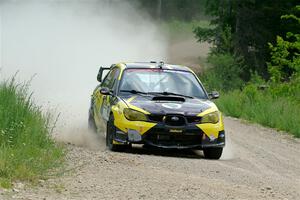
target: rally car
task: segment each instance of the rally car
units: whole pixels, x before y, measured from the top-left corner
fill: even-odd
[[[105,133],[107,147],[113,151],[122,151],[134,144],[143,144],[149,147],[184,149],[198,149],[203,150],[205,158],[212,159],[218,159],[221,157],[223,148],[225,145],[225,134],[222,114],[211,100],[219,97],[218,92],[207,93],[202,84],[194,72],[187,67],[183,66],[166,64],[162,62],[137,62],[133,63],[122,63],[114,64],[109,68],[100,67],[97,79],[100,83],[95,89],[92,95],[89,113],[88,125],[91,130]]]

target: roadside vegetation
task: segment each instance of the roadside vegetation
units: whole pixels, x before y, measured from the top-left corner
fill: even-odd
[[[51,175],[50,170],[62,166],[64,155],[63,149],[53,142],[50,136],[51,127],[49,121],[49,116],[43,115],[40,108],[34,104],[28,92],[28,84],[17,84],[13,78],[12,80],[6,81],[0,83],[0,187],[9,188],[14,181],[25,181],[34,182],[39,179],[45,179]]]
[[[215,18],[210,22],[214,27],[204,27],[198,26],[193,30],[200,43],[204,41],[212,43],[213,47],[207,61],[207,66],[203,73],[199,75],[208,89],[209,90],[219,90],[221,93],[221,98],[216,102],[221,110],[227,115],[235,117],[242,118],[267,126],[292,133],[295,137],[300,137],[300,31],[300,7],[294,0],[273,2],[234,1],[226,1],[226,5],[220,4],[219,0],[207,1],[207,12]]]
[[[258,89],[260,86],[256,84],[249,84],[241,90],[236,90],[228,92],[223,92],[222,97],[218,100],[216,102],[219,107],[221,111],[230,116],[246,119],[266,126],[289,132],[295,136],[300,138],[300,119],[299,115],[300,111],[300,101],[296,99],[292,99],[295,97],[295,93],[290,94],[289,90],[290,86],[286,84],[278,86],[271,86],[267,88],[260,90]],[[298,98],[299,98],[299,87],[300,83],[298,79],[298,88],[296,92],[298,92]],[[293,91],[294,89],[290,90]]]

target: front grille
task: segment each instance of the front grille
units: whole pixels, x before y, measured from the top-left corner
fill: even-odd
[[[182,126],[186,124],[186,122],[185,117],[178,115],[168,115],[166,116],[164,121],[166,125],[173,126]]]
[[[195,116],[191,116],[173,115],[164,115],[156,114],[152,114],[148,116],[149,120],[153,122],[160,123],[165,123],[170,126],[181,126],[186,124],[187,123],[201,123],[201,117]],[[178,117],[179,119],[174,121],[173,119],[172,121],[172,117]]]
[[[196,145],[201,144],[202,138],[202,134],[200,133],[195,134],[191,134],[177,133],[177,134],[165,132],[153,132],[155,133],[150,133],[146,136],[145,140],[159,146],[177,146],[177,145],[181,146]]]

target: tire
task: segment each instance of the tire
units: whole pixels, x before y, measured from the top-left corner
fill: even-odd
[[[112,151],[116,151],[120,152],[124,151],[130,147],[132,145],[119,145],[113,144],[114,137],[116,132],[116,127],[114,125],[114,118],[112,114],[111,114],[108,122],[107,123],[106,141],[106,145],[108,149]]]
[[[216,160],[220,158],[222,154],[223,150],[223,148],[205,148],[207,149],[203,149],[204,157],[207,159],[212,159]]]
[[[143,148],[146,149],[153,149],[154,147],[148,144],[143,144]]]
[[[92,110],[90,110],[89,113],[88,122],[88,126],[89,130],[93,131],[91,132],[97,133],[97,128],[95,122],[94,117],[92,113]]]

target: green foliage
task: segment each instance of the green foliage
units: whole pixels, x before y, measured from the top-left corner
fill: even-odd
[[[211,24],[210,26],[206,27],[201,26],[201,25],[194,28],[193,32],[197,38],[198,42],[206,42],[211,43],[214,45],[212,49],[212,53],[218,53],[218,54],[222,53],[224,54],[233,53],[232,37],[231,28],[230,26],[226,25],[223,30],[220,30],[216,27]],[[214,38],[216,34],[218,34],[218,38]]]
[[[270,94],[271,94],[273,98],[282,97],[284,97],[287,101],[291,101],[300,102],[300,76],[294,78],[289,82],[285,82],[278,84],[271,83],[269,90],[270,90]]]
[[[239,76],[242,66],[240,65],[242,64],[237,62],[238,59],[229,54],[213,54],[209,56],[208,61],[213,67],[206,70],[204,74],[199,76],[201,76],[201,80],[203,80],[204,85],[210,90],[218,90],[227,91],[231,89],[234,89],[241,88],[243,84],[243,82]]]
[[[23,85],[17,84],[13,81],[0,83],[0,185],[3,187],[9,187],[11,181],[18,180],[33,181],[39,178],[44,178],[48,175],[49,169],[62,165],[63,153],[62,148],[57,146],[49,136],[49,121],[47,117],[43,115],[39,108],[32,103],[31,96],[27,94],[28,84]]]
[[[271,52],[271,62],[268,63],[268,67],[271,77],[271,81],[277,83],[283,81],[289,80],[292,78],[299,76],[300,70],[300,34],[296,33],[288,32],[286,35],[286,40],[279,36],[277,36],[276,45],[269,44]],[[286,20],[291,19],[295,21],[300,26],[300,18],[292,14],[289,15],[285,15],[281,18]],[[295,8],[300,12],[300,5]]]
[[[208,28],[196,27],[194,32],[200,43],[204,41],[212,42],[214,46],[213,52],[222,53],[229,53],[234,55],[239,58],[243,58],[244,62],[242,72],[242,77],[244,81],[250,81],[251,73],[254,71],[263,76],[265,79],[268,78],[268,70],[266,62],[270,60],[269,49],[266,44],[269,42],[274,43],[277,35],[282,35],[288,30],[292,31],[300,30],[300,26],[291,25],[291,22],[283,23],[280,18],[283,14],[290,13],[298,13],[293,7],[300,2],[296,0],[283,1],[279,0],[272,1],[268,0],[263,1],[243,0],[207,0],[206,13],[212,16],[211,25],[212,23],[213,28]],[[296,14],[289,17],[289,20],[296,17]]]
[[[214,23],[216,23],[215,31],[216,35],[210,34],[204,30],[194,32],[198,35],[199,41],[207,41],[211,40],[215,45],[208,60],[212,67],[207,70],[204,74],[204,84],[211,90],[217,89],[225,92],[217,102],[219,109],[228,115],[235,117],[242,118],[281,130],[287,131],[298,137],[300,137],[300,61],[300,18],[293,14],[281,16],[281,18],[288,21],[288,30],[285,30],[285,38],[277,36],[275,45],[269,42],[270,53],[270,60],[267,64],[270,76],[270,81],[266,82],[262,75],[261,70],[254,66],[259,66],[267,60],[265,45],[267,40],[271,41],[281,30],[276,30],[265,23],[267,22],[271,24],[274,20],[279,23],[280,17],[275,20],[268,17],[277,16],[281,12],[269,15],[264,19],[256,20],[256,15],[252,16],[253,22],[235,17],[236,21],[220,17],[224,15],[224,9],[219,10],[222,1],[215,0],[209,3],[213,15],[218,16]],[[255,1],[251,2],[247,0],[243,2],[240,1],[232,2],[231,7],[236,12],[234,15],[247,18],[254,13],[244,12],[250,15],[244,17],[241,11],[256,7],[260,10],[254,11],[259,13],[266,9],[265,5],[273,3],[265,1],[261,4]],[[285,4],[283,1],[270,6],[271,11],[279,9],[278,5]],[[247,84],[240,79],[245,72],[249,73],[247,80]],[[300,5],[294,9],[290,7],[293,3],[288,8],[296,13],[300,11]],[[260,34],[261,39],[255,37],[258,36],[251,29],[256,26],[255,31]],[[236,3],[243,7],[237,9],[234,5]],[[271,34],[261,33],[262,30],[271,32]],[[236,29],[248,28],[247,33],[242,30]],[[248,22],[240,25],[240,21]],[[259,53],[264,56],[259,58]],[[266,26],[259,30],[260,26]],[[284,29],[280,25],[279,29]],[[244,83],[246,86],[242,87]],[[234,57],[233,54],[238,56]]]
[[[289,82],[265,82],[257,73],[253,73],[251,81],[241,90],[235,90],[227,92],[221,95],[221,97],[217,102],[218,108],[226,114],[234,117],[246,119],[267,126],[292,133],[295,137],[300,137],[300,120],[299,116],[300,110],[300,76],[293,75]]]
[[[222,94],[222,97],[218,100],[216,102],[220,110],[226,114],[234,117],[246,119],[263,125],[292,133],[295,137],[300,137],[300,120],[299,116],[300,110],[300,102],[295,99],[292,100],[289,95],[288,97],[284,96],[285,90],[286,89],[278,88],[278,91],[282,91],[281,95],[276,94],[277,89],[272,89],[258,90],[256,85],[250,84],[245,87],[242,91],[237,90]],[[298,86],[297,92],[299,101],[299,96],[300,88]]]
[[[200,42],[204,42],[213,43],[214,42],[213,38],[215,34],[215,30],[211,28],[208,28],[199,26],[194,28],[193,33],[195,34],[198,41],[198,42],[202,43]]]
[[[294,14],[288,14],[281,16],[281,19],[290,19],[295,20],[299,25],[300,23],[300,18],[298,17]],[[299,12],[300,10],[300,5],[296,5],[294,9],[294,10]]]

